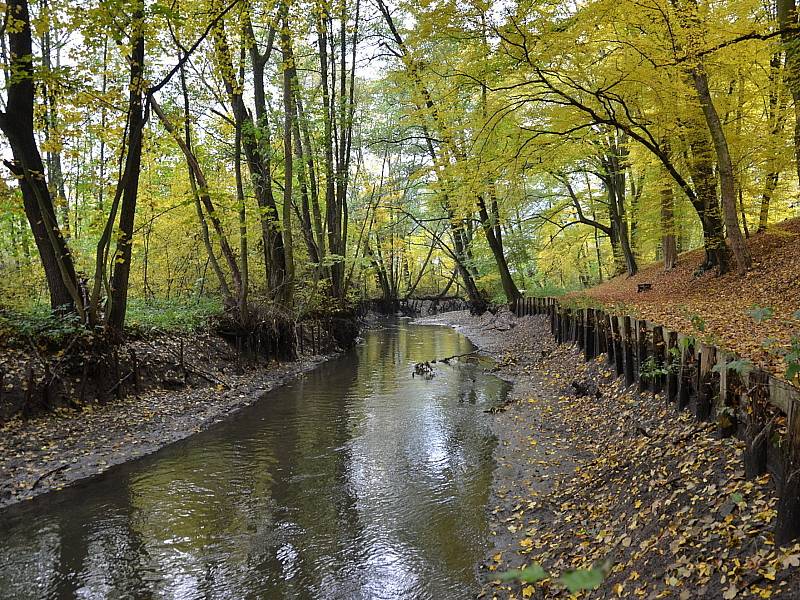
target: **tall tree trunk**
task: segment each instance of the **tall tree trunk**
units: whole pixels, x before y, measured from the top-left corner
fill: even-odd
[[[800,184],[800,30],[798,30],[798,14],[795,0],[776,0],[776,13],[785,55],[785,79],[792,96],[795,118],[794,137],[795,159],[796,173]]]
[[[785,103],[781,99],[781,87],[779,82],[782,64],[782,52],[774,52],[770,61],[770,85],[768,107],[768,118],[771,125],[770,130],[770,137],[774,140],[778,139],[783,130],[784,124],[783,108]],[[771,147],[768,158],[759,214],[757,233],[766,230],[769,220],[770,204],[779,181],[780,169],[776,149]]]
[[[193,187],[197,200],[197,211],[205,233],[206,245],[209,260],[215,270],[220,281],[221,286],[229,301],[233,301],[233,297],[224,275],[216,258],[209,238],[207,222],[211,222],[223,256],[230,271],[237,297],[241,295],[241,289],[242,283],[240,270],[234,253],[211,198],[208,183],[204,173],[191,147],[187,120],[186,141],[182,139],[173,124],[169,121],[155,98],[150,97],[151,105],[167,132],[173,136],[183,153],[190,171],[190,178],[193,182]]]
[[[675,231],[674,198],[671,179],[665,179],[662,183],[660,193],[661,205],[661,218],[662,240],[663,262],[665,271],[672,270],[677,264],[677,257],[678,255]]]
[[[233,300],[230,287],[217,259],[211,242],[209,228],[203,211],[198,184],[198,179],[194,165],[199,169],[199,164],[192,150],[191,133],[190,106],[185,74],[185,68],[181,65],[180,72],[180,79],[184,113],[184,145],[178,140],[179,146],[185,155],[189,180],[196,211],[201,227],[201,234],[208,258],[214,272],[217,277],[220,289],[225,297],[226,303]],[[177,132],[161,110],[154,98],[151,102],[154,110],[167,131],[177,139]],[[207,196],[208,194],[207,185],[205,181],[201,186]],[[207,197],[206,203],[211,205],[211,200]],[[205,179],[201,172],[201,178]]]
[[[145,49],[144,32],[144,0],[136,0],[131,20],[131,45],[128,120],[129,143],[124,167],[118,185],[123,188],[119,213],[117,245],[114,255],[106,324],[112,335],[121,336],[124,325],[127,305],[131,264],[135,213],[137,200],[145,119],[143,96],[145,91],[144,72]]]
[[[285,247],[286,281],[281,296],[285,306],[291,306],[293,302],[294,268],[291,213],[293,193],[293,148],[292,143],[293,117],[292,89],[293,85],[293,60],[288,19],[288,7],[287,5],[280,36],[283,55],[283,97],[284,119],[283,144],[284,156],[284,183],[282,215],[283,234]]]
[[[18,180],[23,200],[24,211],[30,225],[47,281],[51,306],[55,310],[77,310],[82,317],[84,310],[71,254],[58,224],[51,195],[44,177],[45,170],[34,134],[34,95],[31,24],[27,0],[12,0],[6,4],[6,21],[16,25],[12,28],[6,27],[11,64],[10,69],[14,74],[8,85],[6,111],[0,114],[0,128],[5,135],[12,150],[13,160],[4,163]]]
[[[737,209],[735,176],[725,133],[709,91],[707,76],[702,65],[692,70],[692,77],[716,154],[721,192],[724,221],[726,230],[726,236],[735,260],[738,273],[743,274],[749,269],[752,263],[744,238],[740,229]]]
[[[223,76],[224,83],[234,117],[235,124],[241,131],[243,148],[259,210],[267,282],[270,295],[276,298],[285,290],[287,274],[284,242],[277,207],[272,188],[269,142],[269,124],[267,120],[264,69],[272,49],[275,30],[271,30],[267,49],[263,55],[259,53],[247,15],[244,33],[250,52],[254,86],[253,90],[256,110],[256,123],[252,118],[244,102],[240,85],[236,80],[224,25],[220,19],[213,30],[213,37],[216,59]]]
[[[239,223],[240,253],[240,267],[242,282],[241,292],[238,298],[240,321],[245,326],[249,321],[248,303],[249,285],[249,258],[246,201],[243,182],[241,163],[242,152],[241,141],[241,129],[236,125],[235,130],[234,164]]]
[[[488,244],[491,250],[496,262],[500,276],[502,286],[507,300],[510,304],[522,297],[512,277],[505,257],[503,252],[501,240],[497,234],[496,225],[489,216],[484,197],[479,194],[477,198],[480,220],[486,236]]]

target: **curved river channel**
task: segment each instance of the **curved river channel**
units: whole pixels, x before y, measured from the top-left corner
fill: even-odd
[[[364,340],[354,351],[326,363],[297,381],[266,394],[259,402],[207,430],[142,459],[114,468],[92,481],[0,511],[0,599],[53,598],[308,599],[459,599],[473,597],[477,589],[475,566],[483,556],[487,541],[486,509],[492,480],[494,442],[481,412],[503,400],[510,386],[486,372],[488,364],[472,357],[436,366],[437,375],[429,381],[412,375],[413,363],[470,352],[474,348],[466,338],[446,327],[414,325],[400,319],[364,333]]]

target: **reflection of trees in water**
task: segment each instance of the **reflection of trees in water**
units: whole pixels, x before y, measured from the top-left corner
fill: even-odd
[[[58,496],[61,500],[28,507],[37,524],[31,532],[31,519],[18,519],[4,537],[18,552],[19,575],[0,572],[0,596],[14,582],[40,569],[51,597],[73,597],[77,589],[105,596],[114,589],[135,597],[169,596],[338,597],[390,592],[460,597],[470,592],[474,564],[480,557],[484,516],[491,480],[491,445],[479,413],[506,392],[507,385],[484,373],[484,366],[472,361],[437,366],[438,376],[431,381],[411,380],[412,363],[468,352],[473,345],[448,328],[410,327],[404,323],[383,331],[368,332],[356,355],[332,361],[220,425],[153,456],[109,473],[101,480]]]

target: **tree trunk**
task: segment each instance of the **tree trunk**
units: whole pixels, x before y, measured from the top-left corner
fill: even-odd
[[[481,224],[485,233],[488,244],[491,250],[498,268],[502,286],[507,300],[510,304],[522,297],[512,277],[505,257],[503,251],[501,242],[497,235],[496,225],[489,216],[484,198],[480,193],[477,198]]]
[[[141,162],[143,134],[145,119],[143,103],[145,46],[144,37],[144,5],[142,0],[138,0],[135,5],[131,23],[131,35],[132,49],[129,62],[130,68],[128,123],[129,144],[124,167],[118,185],[123,187],[117,233],[117,247],[114,254],[113,269],[110,286],[109,306],[106,323],[110,332],[117,337],[122,335],[127,307],[135,215]]]
[[[45,169],[34,134],[34,92],[32,54],[32,38],[27,0],[13,0],[6,5],[6,19],[17,24],[14,28],[6,28],[11,59],[11,70],[15,74],[8,86],[6,112],[0,114],[0,127],[7,138],[14,160],[4,162],[18,180],[23,200],[24,211],[29,222],[45,274],[50,296],[51,308],[55,310],[77,310],[82,316],[84,309],[80,300],[79,287],[71,254],[57,221],[52,198],[44,177]]]
[[[283,97],[284,119],[283,145],[284,155],[284,183],[282,216],[283,232],[285,247],[286,281],[281,297],[285,306],[291,306],[293,302],[294,268],[292,231],[291,215],[293,184],[293,150],[292,141],[293,117],[292,90],[293,78],[292,74],[293,60],[288,20],[288,16],[284,15],[283,24],[280,35],[283,54]]]
[[[672,270],[677,264],[677,247],[675,231],[674,204],[674,198],[671,180],[668,179],[663,182],[660,192],[661,202],[661,213],[662,245],[664,269],[666,271]]]
[[[267,120],[264,69],[271,50],[274,31],[271,31],[267,52],[263,55],[258,52],[251,28],[246,25],[245,31],[250,50],[254,86],[253,90],[256,110],[256,123],[252,118],[243,100],[240,84],[236,81],[224,24],[220,20],[213,29],[213,39],[217,63],[222,72],[227,95],[230,101],[236,127],[240,129],[243,148],[259,210],[264,251],[266,278],[270,294],[274,299],[286,288],[286,261],[283,237],[272,187],[269,142],[269,125]]]
[[[795,0],[776,0],[776,14],[786,58],[785,65],[785,79],[793,99],[795,119],[794,136],[796,174],[800,183],[800,31],[798,31],[798,16]]]
[[[715,149],[721,190],[723,213],[727,239],[735,259],[738,273],[743,275],[750,267],[752,262],[743,236],[739,226],[736,197],[736,186],[732,163],[725,133],[718,114],[712,100],[708,84],[707,76],[701,64],[691,72],[694,86],[701,104],[708,129]]]

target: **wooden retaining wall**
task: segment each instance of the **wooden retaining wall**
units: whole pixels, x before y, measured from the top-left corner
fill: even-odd
[[[524,298],[510,305],[510,310],[519,317],[530,315],[549,316],[551,331],[558,343],[575,343],[589,361],[604,353],[608,363],[627,386],[636,385],[639,390],[660,394],[664,401],[680,410],[690,410],[697,420],[715,422],[720,437],[738,435],[745,443],[744,462],[746,478],[755,478],[769,472],[774,476],[779,497],[775,535],[778,545],[800,538],[800,389],[762,369],[736,369],[726,366],[739,358],[729,352],[663,326],[628,316],[613,315],[599,309],[562,306],[556,298]]]

